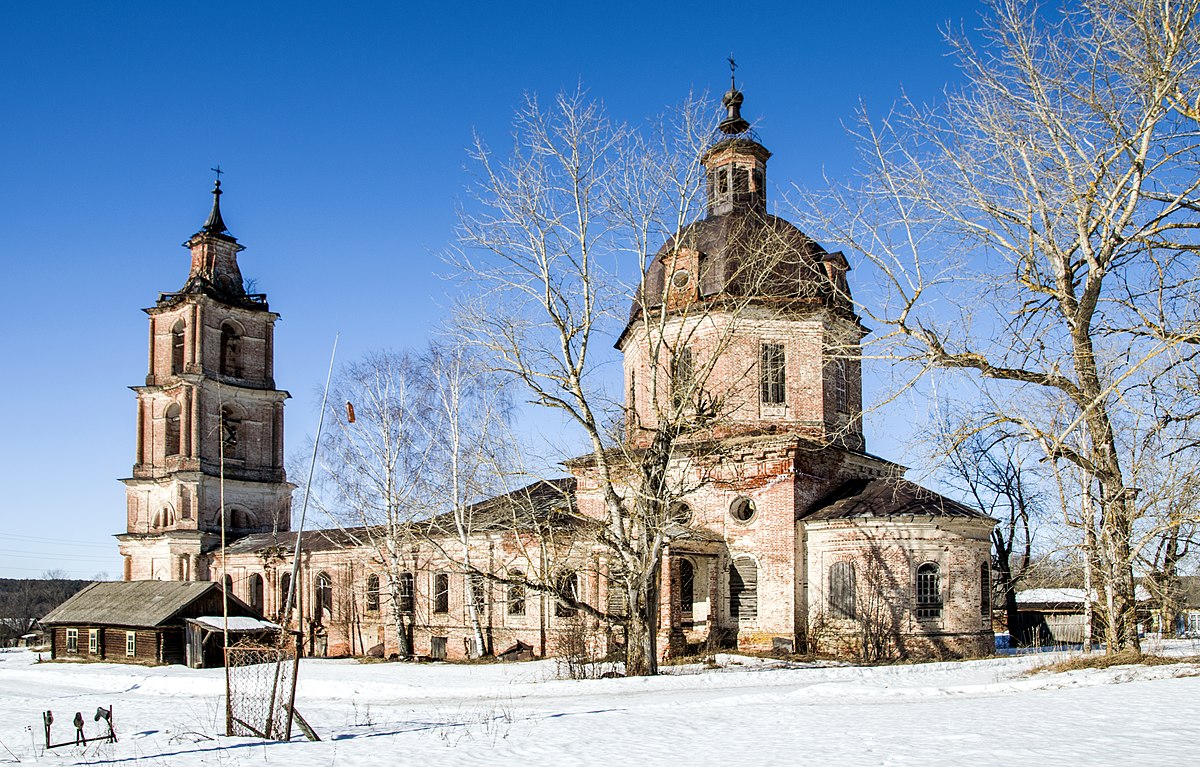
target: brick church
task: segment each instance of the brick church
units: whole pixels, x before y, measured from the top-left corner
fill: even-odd
[[[682,327],[697,321],[687,308],[705,302],[704,328],[689,328],[687,356],[721,355],[711,374],[723,391],[715,451],[729,480],[697,485],[677,506],[679,533],[664,550],[659,649],[665,655],[718,644],[749,650],[814,650],[848,655],[965,657],[991,652],[990,517],[903,479],[905,468],[869,453],[862,427],[862,378],[857,346],[866,333],[852,305],[844,255],[827,252],[790,223],[767,213],[766,169],[770,154],[740,115],[743,95],[731,87],[719,133],[701,159],[707,171],[708,208],[705,217],[684,228],[652,258],[625,329],[615,341],[624,358],[628,440],[637,441],[655,427],[653,374],[643,341],[654,317]],[[118,536],[126,580],[225,580],[237,597],[268,615],[279,614],[292,573],[291,492],[284,470],[283,407],[288,395],[273,380],[273,314],[264,295],[247,293],[237,264],[241,246],[222,221],[218,180],[209,217],[187,243],[192,259],[186,282],[150,307],[149,371],[137,394],[136,462],[127,487],[127,530]],[[387,567],[369,529],[305,531],[296,593],[310,653],[320,655],[393,654],[403,641],[417,655],[446,659],[477,653],[480,636],[467,614],[477,613],[486,652],[525,647],[533,655],[554,655],[557,638],[580,623],[578,612],[543,594],[467,575],[441,545],[413,544],[403,572]],[[582,458],[564,463],[573,476],[541,483],[478,505],[473,557],[499,575],[545,565],[528,555],[530,530],[500,523],[514,503],[541,521],[602,512],[602,500]],[[601,547],[577,539],[570,543],[570,591],[583,602],[612,606],[608,558]],[[681,474],[701,471],[681,456],[672,469]],[[737,304],[740,313],[725,317],[720,307]]]

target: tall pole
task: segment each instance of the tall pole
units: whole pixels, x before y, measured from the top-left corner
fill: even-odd
[[[320,410],[316,437],[313,444],[313,449],[299,524],[297,529],[294,548],[292,572],[286,601],[282,615],[281,622],[285,630],[290,621],[298,583],[302,532],[303,532],[310,495],[320,437],[323,429],[323,423],[338,341],[340,334],[335,334]],[[302,615],[297,623],[303,632],[303,620]]]

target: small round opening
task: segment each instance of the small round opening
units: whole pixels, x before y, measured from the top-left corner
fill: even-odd
[[[744,497],[738,497],[732,503],[730,507],[730,513],[733,518],[740,522],[748,522],[753,518],[756,512],[756,506],[752,499]]]
[[[671,279],[672,285],[676,288],[684,288],[690,283],[691,273],[686,269],[681,268],[675,271]]]
[[[675,501],[669,508],[669,518],[672,523],[683,525],[689,524],[692,520],[693,515],[690,507],[687,503],[680,501]]]

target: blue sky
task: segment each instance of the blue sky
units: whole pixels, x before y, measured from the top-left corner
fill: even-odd
[[[213,164],[224,168],[222,208],[230,230],[246,247],[240,265],[283,318],[277,328],[277,382],[294,395],[287,408],[288,453],[296,455],[315,426],[316,404],[333,335],[340,332],[342,361],[374,348],[422,345],[448,301],[437,254],[453,241],[454,213],[468,179],[465,151],[474,130],[501,146],[522,93],[550,94],[581,82],[621,120],[640,122],[694,90],[724,91],[728,81],[725,56],[735,53],[748,116],[772,152],[771,183],[819,185],[823,172],[843,177],[853,165],[853,146],[843,130],[861,99],[878,115],[903,89],[919,100],[933,99],[958,76],[939,32],[949,23],[973,26],[980,8],[975,2],[919,3],[639,3],[411,4],[203,3],[22,3],[9,6],[0,36],[3,171],[0,175],[0,258],[4,271],[1,473],[4,479],[0,577],[34,577],[51,568],[79,577],[121,573],[113,535],[124,529],[124,489],[116,480],[130,473],[134,447],[134,386],[145,376],[147,325],[141,309],[184,282],[189,260],[180,244],[199,228],[208,212]],[[867,426],[872,451],[902,461],[908,416],[883,415]]]

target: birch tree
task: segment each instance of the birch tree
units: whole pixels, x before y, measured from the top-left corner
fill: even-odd
[[[1138,487],[1131,480],[1130,454],[1153,407],[1142,394],[1151,379],[1190,364],[1189,349],[1200,340],[1196,277],[1198,191],[1196,110],[1200,33],[1196,1],[1089,0],[1052,11],[1023,0],[995,0],[987,6],[975,45],[965,35],[949,36],[963,82],[934,107],[903,100],[882,119],[864,118],[854,133],[862,150],[862,171],[855,181],[801,197],[810,229],[860,255],[884,291],[861,305],[869,323],[881,331],[873,355],[969,377],[1002,406],[987,413],[973,428],[1003,425],[1039,447],[1047,461],[1079,472],[1094,498],[1092,534],[1084,543],[1101,593],[1108,651],[1138,648],[1133,571],[1137,559]]]

